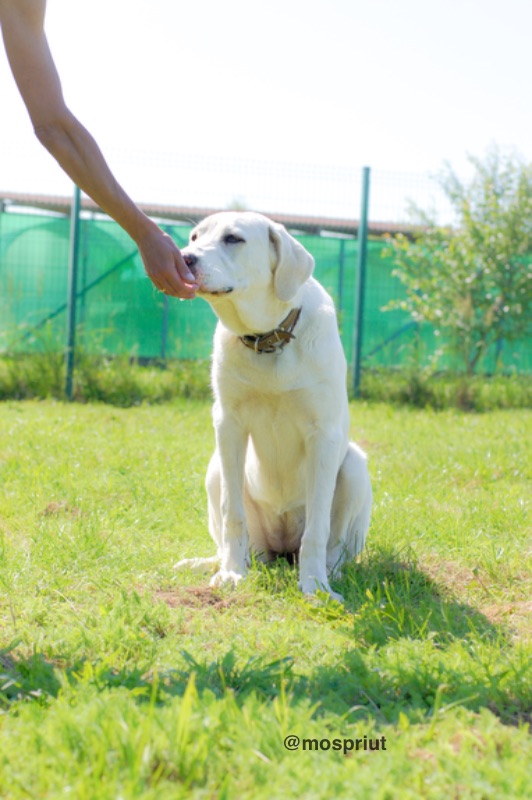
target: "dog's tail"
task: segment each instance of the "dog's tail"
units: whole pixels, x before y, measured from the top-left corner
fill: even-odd
[[[188,569],[197,573],[205,573],[211,571],[216,567],[220,565],[221,560],[219,555],[218,555],[207,558],[192,558],[184,559],[176,563],[173,568],[176,570],[183,570]]]

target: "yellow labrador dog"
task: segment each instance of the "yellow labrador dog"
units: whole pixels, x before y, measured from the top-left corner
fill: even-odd
[[[349,422],[346,386],[346,363],[339,336],[333,301],[313,276],[314,258],[281,226],[256,213],[224,212],[207,217],[193,230],[182,256],[199,281],[201,296],[209,302],[219,320],[214,339],[212,378],[215,400],[213,410],[216,445],[207,474],[210,533],[218,549],[215,558],[184,560],[175,566],[197,569],[220,566],[210,585],[240,581],[246,574],[251,550],[266,560],[282,553],[299,555],[299,589],[311,595],[321,588],[340,601],[342,597],[330,589],[329,574],[363,549],[370,521],[372,494],[365,454],[348,438]]]

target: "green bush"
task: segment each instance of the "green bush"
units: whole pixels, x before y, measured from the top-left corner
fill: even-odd
[[[504,156],[494,148],[483,161],[470,157],[475,173],[469,183],[462,183],[448,165],[439,178],[439,183],[451,204],[456,219],[453,226],[442,227],[420,208],[412,206],[413,218],[419,226],[413,238],[401,234],[392,240],[389,255],[395,259],[395,273],[405,287],[406,298],[391,300],[386,310],[399,308],[410,313],[414,321],[431,323],[436,333],[447,332],[441,346],[458,356],[466,372],[473,376],[489,349],[498,343],[525,340],[530,334],[530,309],[532,305],[532,166],[515,156]]]
[[[110,358],[98,356],[82,355],[77,359],[74,380],[74,400],[81,402],[105,402],[116,406],[127,407],[144,403],[162,403],[177,397],[204,399],[210,396],[209,364],[205,361],[174,361],[164,365],[149,364],[143,365],[125,356]],[[13,399],[65,399],[65,375],[63,354],[49,352],[34,354],[9,354],[0,358],[0,400]]]
[[[362,374],[361,397],[369,401],[436,409],[455,408],[480,412],[508,408],[526,408],[532,406],[532,378],[520,375],[471,376],[449,373],[435,373],[412,366],[401,369],[365,369]],[[165,364],[142,364],[125,356],[112,358],[83,354],[77,358],[74,380],[74,400],[81,402],[102,402],[121,407],[168,402],[176,398],[207,399],[211,397],[209,361],[172,361]],[[64,359],[61,353],[43,352],[34,354],[10,354],[0,357],[0,400],[17,399],[65,399],[64,386]]]
[[[517,375],[470,376],[462,374],[446,373],[433,373],[419,369],[409,368],[395,370],[383,368],[368,370],[362,373],[361,397],[366,400],[376,402],[386,402],[402,405],[409,405],[419,408],[430,408],[438,410],[449,408],[457,408],[461,410],[483,412],[497,409],[528,408],[532,407],[532,380],[529,376]]]

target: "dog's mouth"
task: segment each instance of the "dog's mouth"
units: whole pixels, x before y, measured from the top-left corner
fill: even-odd
[[[234,287],[227,287],[217,290],[209,289],[206,287],[200,287],[198,291],[199,294],[205,294],[213,296],[221,296],[229,294],[233,292]]]

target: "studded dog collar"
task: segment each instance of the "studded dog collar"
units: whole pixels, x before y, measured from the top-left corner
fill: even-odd
[[[286,318],[281,322],[277,328],[268,332],[260,334],[245,335],[239,338],[245,346],[260,354],[265,353],[278,353],[296,336],[292,333],[297,323],[301,313],[301,308],[293,308]]]

